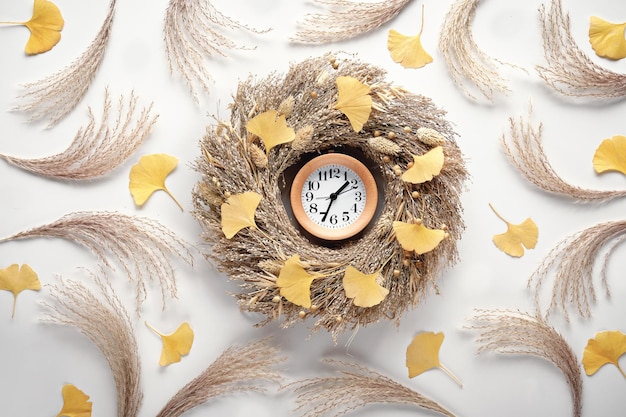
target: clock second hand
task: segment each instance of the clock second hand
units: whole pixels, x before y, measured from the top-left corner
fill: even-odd
[[[322,223],[325,222],[331,207],[333,203],[337,198],[337,197],[349,184],[348,180],[335,192],[330,194],[329,199],[330,197],[330,201],[326,211],[322,212],[323,216],[321,220]]]

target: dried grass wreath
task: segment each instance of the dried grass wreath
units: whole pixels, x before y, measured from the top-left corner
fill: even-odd
[[[293,64],[285,75],[273,74],[259,81],[251,77],[239,85],[231,107],[231,119],[208,127],[200,145],[202,154],[195,165],[202,177],[193,192],[194,215],[204,228],[204,237],[212,249],[204,254],[221,271],[240,284],[240,292],[236,295],[241,311],[261,313],[267,317],[259,326],[275,320],[283,320],[282,325],[288,327],[310,316],[315,317],[314,331],[325,327],[335,338],[343,331],[383,319],[398,320],[409,306],[415,306],[437,286],[436,282],[443,270],[458,262],[457,242],[465,227],[461,214],[460,196],[468,175],[461,152],[455,141],[456,134],[444,117],[446,112],[436,107],[430,99],[391,85],[382,69],[349,58],[339,58],[326,55]],[[283,197],[290,184],[288,171],[309,156],[347,148],[359,150],[366,159],[374,161],[383,185],[383,193],[378,214],[370,226],[359,238],[331,246],[322,245],[307,238],[294,223]],[[356,132],[345,114],[334,107],[338,97],[336,79],[341,76],[353,77],[369,87],[372,100],[371,114],[360,131]],[[344,290],[344,276],[348,265],[372,277],[385,298],[377,304],[369,307],[357,306]],[[249,131],[246,126],[255,116],[270,111],[275,112],[275,120],[283,119],[294,132],[293,141],[272,146]],[[260,195],[260,201],[249,217],[249,227],[240,228],[229,238],[224,234],[221,211],[237,197],[249,192]],[[440,173],[431,180],[417,185],[402,180],[403,171],[414,164],[415,158],[436,147],[442,147],[445,158]],[[413,250],[405,250],[396,237],[394,222],[406,222],[421,231],[435,230],[444,237],[433,249],[421,254]],[[290,302],[278,282],[282,272],[286,273],[286,265],[293,267],[304,277],[310,277],[310,302]]]

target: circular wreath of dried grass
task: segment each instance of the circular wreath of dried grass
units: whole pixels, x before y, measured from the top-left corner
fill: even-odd
[[[313,330],[325,328],[336,338],[342,331],[384,319],[398,320],[409,306],[415,306],[432,290],[437,290],[436,282],[442,271],[458,261],[457,241],[465,228],[459,199],[468,175],[461,152],[455,141],[456,134],[444,117],[446,112],[436,107],[430,99],[391,85],[380,68],[349,58],[338,58],[327,55],[293,64],[285,75],[274,73],[259,81],[251,77],[239,85],[231,107],[231,119],[209,126],[200,144],[202,154],[195,167],[203,175],[193,191],[194,215],[204,228],[203,237],[211,248],[204,255],[232,279],[239,282],[240,291],[236,294],[241,311],[260,313],[267,317],[259,326],[278,319],[287,327],[311,316],[315,318]],[[302,163],[305,156],[344,148],[357,149],[368,159],[376,162],[384,189],[380,210],[372,225],[357,239],[335,246],[325,246],[308,239],[295,224],[283,199],[284,190],[289,188],[288,169]],[[338,76],[351,76],[370,86],[373,105],[371,115],[360,132],[355,132],[344,114],[334,108],[338,93],[335,81]],[[323,279],[314,279],[311,285],[311,307],[306,309],[283,298],[276,282],[284,262],[295,254],[299,255],[303,267],[309,272],[323,275]],[[249,191],[255,192],[263,196],[255,212],[256,227],[246,227],[229,240],[222,232],[221,207],[229,196]],[[253,117],[270,109],[286,116],[287,124],[295,130],[295,141],[275,147],[266,155],[263,141],[246,131],[246,124]],[[392,221],[410,222],[420,218],[425,226],[446,230],[446,237],[434,250],[421,255],[404,250],[395,237]],[[367,274],[379,272],[376,282],[390,291],[378,305],[366,308],[357,306],[345,295],[342,282],[348,264]],[[416,185],[403,181],[399,176],[413,161],[413,155],[421,155],[436,146],[443,146],[445,160],[441,173],[430,181]]]

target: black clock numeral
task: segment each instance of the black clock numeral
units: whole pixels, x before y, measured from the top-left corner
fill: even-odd
[[[308,188],[308,190],[312,190],[315,191],[319,190],[320,186],[320,185],[318,181],[309,181],[307,182]]]
[[[355,201],[362,201],[362,192],[358,191],[357,192],[356,191],[354,195],[355,197]],[[356,203],[355,206],[356,208]]]
[[[352,207],[352,211],[355,213],[357,213],[357,203],[354,203]]]
[[[352,179],[349,181],[352,189],[358,188],[358,183],[356,179]]]
[[[337,224],[338,220],[338,216],[335,214],[334,214],[329,217],[329,222],[334,225]]]
[[[318,180],[321,181],[326,181],[330,179],[337,178],[341,178],[341,170],[338,168],[330,168],[327,170],[319,171],[318,174]],[[345,175],[347,179],[347,174],[345,174]]]
[[[342,214],[342,222],[348,222],[350,219],[349,213],[348,211],[344,211]]]
[[[312,203],[309,207],[309,212],[314,214],[318,212],[318,208],[316,203]]]
[[[309,191],[310,192],[306,192],[305,197],[306,202],[311,202],[313,200],[314,196],[314,194],[313,193]]]

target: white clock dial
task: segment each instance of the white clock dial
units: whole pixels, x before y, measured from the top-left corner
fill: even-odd
[[[313,171],[305,180],[301,193],[301,203],[308,218],[321,227],[332,229],[339,229],[347,227],[356,221],[362,214],[368,197],[363,180],[352,170],[339,164],[328,164],[320,167]]]
[[[351,238],[366,228],[372,220],[376,210],[378,199],[378,194],[376,182],[372,174],[364,164],[354,157],[339,153],[327,153],[314,158],[301,167],[293,180],[290,196],[291,206],[295,219],[303,229],[316,237],[324,240],[335,241]]]

